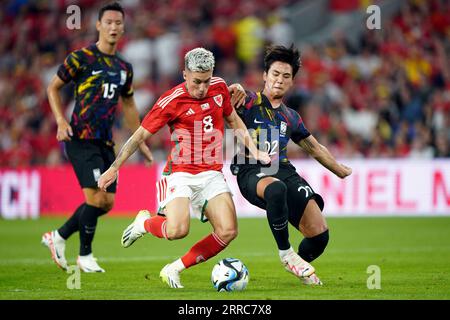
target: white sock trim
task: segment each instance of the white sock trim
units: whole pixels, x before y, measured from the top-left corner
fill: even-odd
[[[288,254],[293,251],[293,249],[291,246],[289,249],[283,250],[279,250],[279,254],[280,258],[283,258]]]
[[[175,268],[178,272],[181,272],[186,269],[186,268],[183,263],[180,257],[179,259],[178,259],[171,264],[171,267]]]
[[[59,233],[58,230],[55,230],[54,233],[55,237],[55,241],[60,242],[65,242],[65,239],[63,238],[62,237]]]
[[[146,229],[145,228],[145,223],[148,219],[144,220],[143,220],[141,224],[138,224],[137,229],[138,229],[137,231],[143,234],[147,233]]]

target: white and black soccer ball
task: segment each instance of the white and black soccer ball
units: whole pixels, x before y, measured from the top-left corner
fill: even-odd
[[[220,292],[223,291],[241,291],[245,289],[249,281],[249,273],[247,268],[240,259],[230,258],[225,258],[216,263],[213,268],[211,276],[211,280],[215,289]]]

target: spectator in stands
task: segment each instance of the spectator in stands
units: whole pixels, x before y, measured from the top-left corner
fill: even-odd
[[[431,1],[409,0],[392,19],[383,21],[383,28],[378,31],[366,30],[358,43],[350,42],[345,33],[337,31],[327,43],[304,47],[302,51],[303,63],[302,71],[296,77],[295,84],[286,100],[303,114],[313,100],[316,116],[320,123],[314,133],[328,143],[329,148],[350,157],[361,155],[368,156],[368,145],[382,143],[383,147],[370,152],[372,157],[386,156],[381,150],[391,147],[393,157],[405,157],[422,143],[415,142],[414,123],[420,121],[430,129],[432,138],[424,141],[425,148],[432,147],[434,156],[441,157],[447,153],[449,141],[450,79],[450,2],[441,0]],[[135,71],[136,98],[142,115],[157,96],[162,94],[161,88],[171,87],[180,80],[176,71],[185,52],[204,43],[203,37],[211,33],[217,41],[208,43],[210,50],[219,50],[217,57],[217,75],[243,83],[250,89],[257,89],[261,85],[258,81],[262,68],[257,62],[264,42],[288,41],[275,30],[289,28],[283,20],[274,23],[272,12],[289,12],[294,1],[286,0],[216,0],[202,7],[200,0],[166,2],[157,1],[131,0],[123,2],[130,18],[127,22],[128,35],[119,45],[120,51],[129,53],[131,59],[136,58]],[[8,167],[35,164],[45,164],[50,154],[53,163],[58,163],[65,158],[53,142],[45,150],[27,155],[27,136],[39,135],[42,126],[56,126],[40,121],[49,112],[44,89],[67,53],[92,42],[95,37],[91,24],[95,20],[97,0],[78,1],[82,10],[81,29],[67,29],[65,1],[38,1],[11,1],[0,13],[0,130],[0,165]],[[361,9],[361,0],[334,0],[329,3],[331,12],[348,12]],[[342,119],[350,141],[356,145],[343,144],[335,137],[336,129],[330,116],[330,110],[335,110],[337,119]],[[357,116],[371,115],[370,130],[357,130],[344,119],[353,114]],[[166,136],[154,137],[155,153],[164,158],[169,149]],[[73,87],[68,86],[62,93],[63,104],[68,115],[73,105]],[[19,135],[11,121],[20,117],[24,122]],[[142,42],[145,48],[152,47],[148,52],[158,51],[166,53],[141,55]],[[117,134],[117,145],[123,144],[126,134]],[[373,127],[378,125],[380,137],[372,136]],[[203,8],[189,13],[187,7]],[[122,125],[114,130],[127,132]],[[305,157],[300,153],[295,153],[296,157]],[[157,61],[154,57],[165,57]],[[31,111],[25,112],[24,105]]]

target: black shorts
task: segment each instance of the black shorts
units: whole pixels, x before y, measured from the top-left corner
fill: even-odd
[[[310,199],[314,199],[322,212],[324,205],[323,199],[319,194],[315,193],[311,186],[298,174],[292,165],[285,165],[281,166],[276,174],[272,175],[262,175],[260,167],[257,165],[241,165],[237,177],[237,182],[240,190],[245,199],[254,205],[266,211],[266,203],[264,199],[257,196],[257,184],[259,180],[265,177],[271,176],[278,179],[286,184],[287,188],[287,198],[289,214],[289,222],[297,229],[299,229],[299,224],[307,204]]]
[[[73,167],[80,185],[83,188],[97,188],[97,182],[101,174],[108,169],[115,159],[115,153],[113,147],[107,145],[103,142],[99,140],[73,140],[71,141],[66,141],[65,144],[66,153]],[[116,193],[117,180],[107,188],[107,192]]]

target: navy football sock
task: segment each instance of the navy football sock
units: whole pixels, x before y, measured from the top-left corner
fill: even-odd
[[[301,242],[298,249],[298,253],[305,261],[310,262],[314,260],[321,255],[324,251],[328,243],[329,239],[329,231],[327,230],[322,233],[313,237],[309,238],[304,238]]]
[[[90,254],[92,251],[92,243],[95,233],[97,222],[98,217],[106,213],[103,209],[86,204],[84,209],[80,217],[79,223],[80,239],[80,255],[84,256]]]
[[[85,203],[84,203],[79,206],[71,217],[57,230],[59,234],[62,238],[66,240],[74,233],[79,230],[79,221],[81,214],[84,209],[85,205]]]
[[[287,187],[282,181],[276,181],[267,186],[264,192],[264,199],[266,203],[266,209],[268,221],[279,250],[286,250],[290,248],[288,228],[288,218],[287,195]]]

